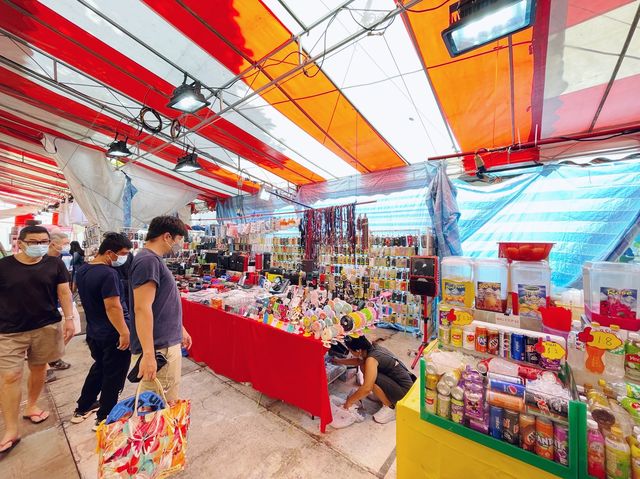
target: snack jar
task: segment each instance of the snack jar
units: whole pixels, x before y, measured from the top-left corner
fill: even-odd
[[[514,314],[524,317],[541,321],[542,317],[539,307],[547,307],[551,296],[550,290],[551,278],[551,271],[547,261],[513,261],[510,266],[510,289]]]
[[[442,300],[446,305],[472,308],[475,294],[473,282],[474,264],[473,259],[464,257],[450,256],[442,259],[441,266],[442,288]]]
[[[492,259],[487,259],[483,258],[474,260],[475,307],[480,310],[499,312],[503,312],[506,310],[508,290],[508,261],[502,258]]]

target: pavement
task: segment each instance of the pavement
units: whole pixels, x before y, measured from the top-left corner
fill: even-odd
[[[192,420],[189,436],[186,470],[172,477],[187,479],[208,478],[331,478],[342,477],[352,479],[367,478],[392,479],[396,477],[395,450],[395,421],[381,426],[370,418],[380,405],[365,400],[366,420],[344,429],[334,429],[329,426],[325,435],[319,432],[319,419],[295,407],[262,395],[249,385],[237,383],[213,372],[206,367],[185,358],[182,374],[181,396],[192,400]],[[46,385],[39,405],[52,412],[52,416],[41,425],[33,425],[25,420],[22,425],[22,442],[7,456],[0,458],[0,479],[43,478],[50,479],[97,478],[96,434],[91,431],[94,416],[77,426],[69,422],[86,373],[92,361],[83,335],[75,337],[68,345],[64,360],[73,364],[69,370],[56,372],[57,380]],[[382,345],[395,353],[408,365],[411,360],[407,352],[418,347],[420,341],[405,333],[378,329],[369,334],[370,339],[384,338]],[[330,394],[345,397],[355,385],[354,373],[351,369],[346,376],[330,384]],[[121,397],[134,395],[134,386],[128,383]],[[0,419],[0,432],[4,428]]]

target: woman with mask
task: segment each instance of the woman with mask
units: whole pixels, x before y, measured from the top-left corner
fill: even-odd
[[[373,417],[374,421],[383,424],[395,420],[395,404],[405,396],[413,384],[416,378],[399,359],[388,350],[376,344],[373,344],[364,336],[354,338],[349,336],[345,339],[345,344],[353,357],[348,359],[334,359],[335,364],[351,365],[359,366],[364,376],[363,384],[348,397],[343,407],[348,410],[352,406],[368,396],[382,403],[382,408]]]
[[[119,274],[116,269],[126,262],[132,244],[126,236],[118,233],[106,233],[95,258],[78,269],[76,278],[78,290],[84,309],[87,323],[86,340],[94,362],[87,375],[71,423],[80,423],[97,410],[97,418],[93,430],[105,419],[118,400],[119,391],[123,388],[131,357],[129,349],[129,318],[124,297],[126,292],[122,291]]]

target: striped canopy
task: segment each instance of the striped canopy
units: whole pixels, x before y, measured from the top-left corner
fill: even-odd
[[[290,188],[422,162],[433,157],[500,149],[483,157],[487,166],[544,159],[598,149],[601,142],[545,143],[578,134],[610,135],[606,148],[637,148],[638,136],[630,134],[640,118],[640,36],[637,32],[640,0],[537,0],[534,26],[452,59],[440,34],[450,24],[452,0],[28,0],[0,0],[0,200],[21,204],[41,204],[68,193],[68,184],[50,155],[56,145],[42,143],[43,134],[69,139],[90,148],[105,151],[116,135],[127,140],[133,155],[126,160],[199,190],[206,201],[256,192],[261,184]],[[174,90],[186,76],[201,83],[211,105],[190,115],[166,107]],[[172,170],[187,146],[196,148],[202,169],[188,174]],[[164,127],[158,134],[142,129],[137,118],[145,105],[159,114]],[[169,135],[169,124],[177,118],[184,131],[176,140]],[[460,155],[466,170],[474,170],[473,154]]]

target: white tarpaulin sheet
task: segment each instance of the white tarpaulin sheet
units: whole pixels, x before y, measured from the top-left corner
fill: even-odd
[[[146,170],[142,167],[134,164],[127,165],[118,171],[106,161],[103,153],[59,138],[54,139],[50,137],[44,139],[48,145],[55,144],[57,150],[52,155],[65,176],[75,200],[90,224],[97,224],[104,230],[119,230],[125,226],[125,208],[124,195],[126,187],[126,176],[130,178],[132,186],[137,190],[131,201],[131,227],[141,227],[149,222],[155,216],[177,213],[187,204],[195,199],[199,192],[171,179]]]

